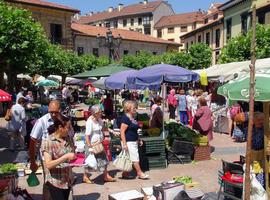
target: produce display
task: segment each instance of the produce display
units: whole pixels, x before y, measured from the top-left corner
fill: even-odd
[[[11,163],[6,163],[8,164],[4,164],[0,165],[0,174],[11,174],[16,172],[17,171],[17,167],[16,165]]]
[[[168,135],[167,137],[169,145],[170,147],[172,144],[174,139],[179,139],[177,140],[192,142],[193,138],[198,136],[199,134],[193,130],[187,127],[176,122],[170,122],[165,124],[165,130],[168,131]]]
[[[148,136],[153,137],[155,137],[160,136],[161,132],[162,131],[158,128],[149,128],[151,129],[147,129],[146,131],[148,135]]]
[[[190,176],[181,176],[179,177],[174,177],[173,180],[178,183],[189,184],[187,183],[192,183],[192,177]]]

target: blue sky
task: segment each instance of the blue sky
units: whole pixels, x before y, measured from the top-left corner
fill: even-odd
[[[115,7],[120,3],[127,5],[137,3],[144,0],[47,0],[45,1],[53,2],[73,7],[78,9],[81,10],[82,14],[88,13],[88,12],[92,11],[96,12],[97,11],[101,11],[105,10],[109,7],[111,6]],[[177,13],[181,13],[186,12],[195,11],[201,8],[203,10],[207,10],[211,3],[215,2],[219,2],[223,3],[227,1],[225,0],[167,0],[172,6],[176,14]]]

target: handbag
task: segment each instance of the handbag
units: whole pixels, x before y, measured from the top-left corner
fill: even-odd
[[[244,134],[240,128],[236,127],[233,129],[233,136],[237,139],[244,139]]]
[[[117,157],[113,163],[113,164],[117,169],[128,172],[132,170],[132,161],[131,161],[128,153],[124,150],[117,156]]]
[[[12,114],[11,109],[7,109],[4,119],[7,121],[10,121],[12,116]]]
[[[97,161],[94,155],[95,154],[90,153],[87,158],[86,158],[84,162],[85,162],[85,164],[94,169],[97,169]]]
[[[234,118],[234,121],[237,123],[241,124],[245,122],[246,120],[245,113],[243,112],[239,112],[241,113],[236,114]]]
[[[103,152],[104,152],[104,147],[102,143],[99,143],[93,146],[92,147],[94,155],[95,154],[99,154]]]

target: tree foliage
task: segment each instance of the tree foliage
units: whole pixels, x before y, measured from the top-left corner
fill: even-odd
[[[209,67],[211,65],[212,57],[212,51],[210,47],[204,43],[199,43],[192,45],[189,50],[189,55],[190,59],[191,59],[189,63],[188,62],[189,69],[200,69]]]
[[[0,2],[0,62],[3,70],[0,71],[7,72],[9,84],[13,87],[12,77],[18,73],[25,72],[30,65],[35,65],[41,63],[40,53],[45,49],[48,44],[46,37],[42,28],[39,24],[35,23],[31,16],[31,13],[25,10],[20,9],[9,6],[1,1]]]
[[[241,34],[231,39],[228,43],[222,50],[222,52],[219,59],[219,63],[237,62],[240,61],[250,60],[251,56],[251,46],[252,30],[250,30],[247,35],[245,35]],[[270,57],[270,28],[269,26],[257,25],[256,30],[256,56],[258,59]]]

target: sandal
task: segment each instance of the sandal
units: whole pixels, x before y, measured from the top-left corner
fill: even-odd
[[[83,182],[87,184],[93,184],[95,182],[91,181],[89,177],[83,177]]]
[[[140,176],[137,177],[140,179],[144,180],[149,179],[149,175],[144,174]]]
[[[116,182],[116,179],[111,177],[108,177],[103,179],[105,183],[106,182]]]

